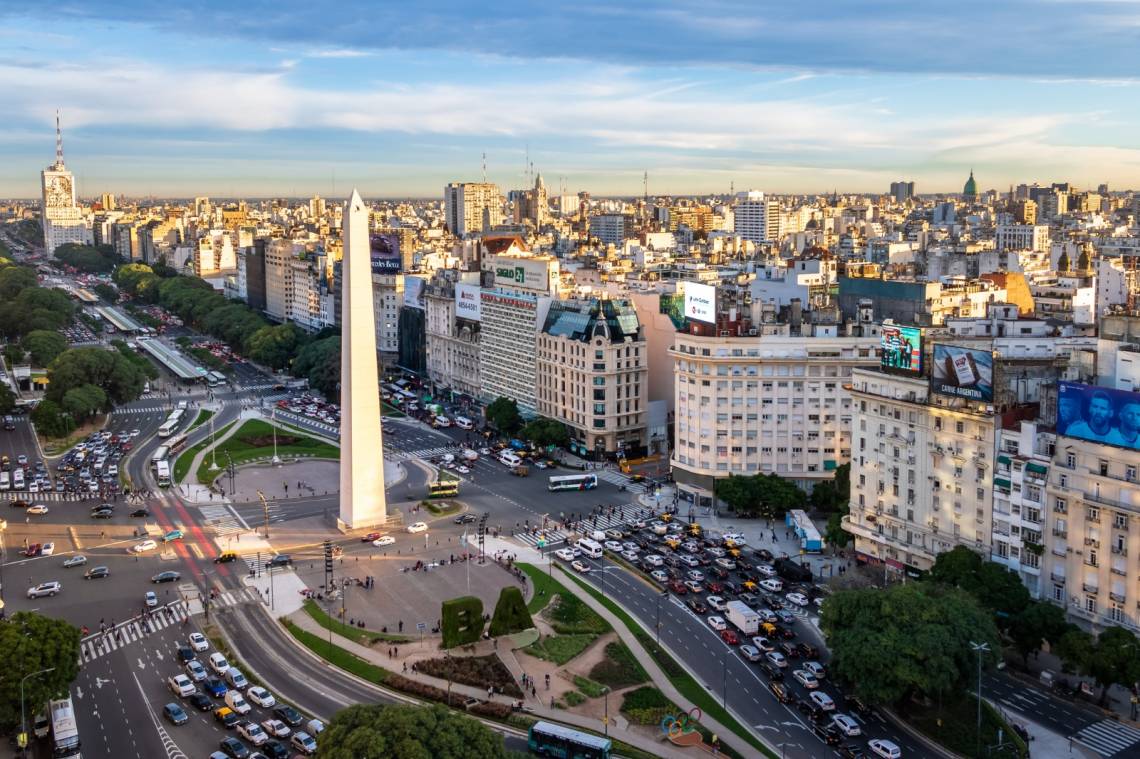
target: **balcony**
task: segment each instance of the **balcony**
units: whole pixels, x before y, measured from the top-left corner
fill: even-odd
[[[1113,546],[1111,550],[1113,554],[1115,554],[1123,556],[1127,556],[1127,548],[1124,546],[1115,545],[1117,546]]]
[[[1064,574],[1055,571],[1051,573],[1051,579],[1055,582],[1062,584],[1064,584],[1066,578]]]
[[[1124,603],[1126,599],[1124,595],[1115,593],[1114,592],[1110,592],[1109,596],[1111,600],[1120,603]]]
[[[1123,576],[1127,576],[1126,569],[1115,566],[1111,566],[1110,570],[1113,574],[1117,574]]]
[[[1063,539],[1067,539],[1067,531],[1054,528],[1051,533],[1056,537],[1062,538]]]
[[[1084,545],[1090,547],[1097,548],[1101,547],[1098,539],[1086,537],[1084,540]]]
[[[1099,563],[1086,557],[1083,562],[1087,566],[1095,568],[1099,568]]]
[[[1086,593],[1094,594],[1098,593],[1098,585],[1085,583],[1081,585],[1083,590]]]

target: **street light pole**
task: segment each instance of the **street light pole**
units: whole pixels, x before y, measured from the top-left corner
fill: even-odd
[[[604,724],[605,736],[608,737],[608,728],[609,724],[608,711],[608,695],[610,691],[609,687],[604,688],[605,709]]]
[[[969,644],[972,650],[977,653],[977,691],[976,695],[978,703],[977,708],[976,749],[976,755],[980,756],[982,711],[982,688],[981,681],[983,653],[988,653],[990,650],[988,643],[977,643],[970,640]]]
[[[55,671],[53,667],[30,673],[22,678],[20,682],[21,716],[21,737],[23,738],[22,755],[26,756],[27,741],[26,726],[26,717],[24,691],[24,684],[29,678]]]
[[[656,597],[656,623],[655,627],[656,633],[656,642],[660,644],[660,629],[661,625],[660,620],[660,606],[661,600],[665,595],[664,591]]]
[[[731,649],[726,649],[722,658],[722,708],[726,710],[727,678],[727,660]]]

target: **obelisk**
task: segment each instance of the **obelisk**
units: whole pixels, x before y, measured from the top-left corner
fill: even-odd
[[[340,527],[344,531],[378,526],[386,520],[381,418],[371,268],[369,210],[355,189],[343,216],[343,255],[341,265],[342,308],[341,351]]]

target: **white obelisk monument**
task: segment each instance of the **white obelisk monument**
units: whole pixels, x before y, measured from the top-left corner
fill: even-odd
[[[371,268],[369,210],[355,189],[343,217],[341,370],[340,527],[344,531],[381,525],[387,518],[386,508],[381,420]]]

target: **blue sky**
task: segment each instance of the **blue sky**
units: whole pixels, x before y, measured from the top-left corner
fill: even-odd
[[[66,156],[84,196],[106,191],[136,195],[344,195],[355,185],[368,197],[439,196],[446,181],[479,179],[482,152],[487,152],[488,178],[506,189],[522,185],[527,151],[549,187],[600,194],[640,194],[642,171],[649,171],[650,192],[692,194],[756,188],[775,192],[884,191],[893,179],[915,179],[920,192],[959,191],[971,167],[985,189],[1035,181],[1131,187],[1140,181],[1140,2],[1118,1],[778,3],[670,0],[618,3],[430,2],[408,3],[187,0],[168,4],[122,0],[112,3],[76,2],[0,11],[0,72],[6,117],[0,125],[0,197],[38,195],[38,171],[53,159],[53,112],[63,110]]]

